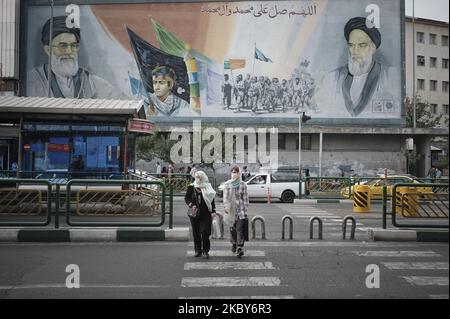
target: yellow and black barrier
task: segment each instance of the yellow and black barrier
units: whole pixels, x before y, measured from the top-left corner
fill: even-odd
[[[403,217],[420,217],[419,210],[419,195],[416,188],[403,186],[401,187],[397,187],[395,195],[396,197],[396,205],[400,208],[400,212]]]
[[[366,185],[354,185],[353,190],[354,194],[353,195],[354,199],[353,204],[353,212],[358,213],[365,213],[370,212],[371,208],[371,201],[370,186]]]

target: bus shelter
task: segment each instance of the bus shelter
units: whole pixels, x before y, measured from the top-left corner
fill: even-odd
[[[154,130],[154,124],[146,119],[145,106],[143,100],[114,100],[68,99],[32,97],[1,97],[0,102],[0,171],[3,176],[22,178],[111,178],[124,176],[131,169],[135,169],[136,151],[136,138],[141,135],[152,134]]]

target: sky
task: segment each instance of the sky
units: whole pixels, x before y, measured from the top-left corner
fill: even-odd
[[[449,22],[449,0],[414,0],[414,4],[415,9],[414,11],[415,17],[435,20]],[[413,0],[405,0],[405,12],[406,16],[412,16]]]

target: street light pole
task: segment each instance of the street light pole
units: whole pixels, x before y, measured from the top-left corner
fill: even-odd
[[[416,128],[416,65],[417,61],[415,47],[416,36],[415,31],[415,7],[414,0],[411,2],[413,3],[412,16],[413,41],[413,128]]]
[[[52,68],[52,53],[53,49],[52,45],[53,31],[53,14],[54,16],[53,10],[54,4],[54,0],[50,0],[51,12],[50,24],[49,37],[49,44],[48,42],[49,50],[48,70],[48,78],[47,93],[47,97],[51,97],[51,88]]]
[[[300,181],[302,177],[301,164],[301,141],[302,123],[302,117],[300,114],[299,119],[299,151],[298,155],[299,169],[299,173]],[[300,191],[301,193],[301,190]]]

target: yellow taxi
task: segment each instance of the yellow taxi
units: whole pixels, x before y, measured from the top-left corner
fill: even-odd
[[[381,199],[383,190],[384,180],[384,174],[373,179],[366,180],[361,181],[358,185],[368,185],[370,188],[371,199]],[[423,182],[419,180],[415,177],[410,175],[389,175],[387,178],[387,192],[388,196],[392,196],[392,189],[394,184],[404,183],[419,184],[423,184]],[[416,192],[422,194],[428,194],[432,193],[432,187],[417,187]],[[349,193],[349,187],[345,187],[341,189],[341,193],[342,197],[346,198],[350,198]],[[350,188],[352,195],[353,193],[353,185]]]

